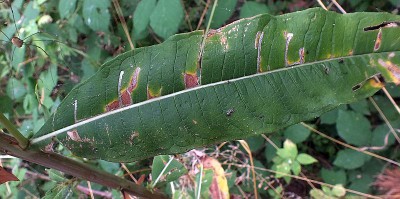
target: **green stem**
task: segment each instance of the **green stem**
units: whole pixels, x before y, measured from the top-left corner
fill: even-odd
[[[27,149],[26,148],[28,145],[28,139],[24,137],[12,123],[5,117],[3,113],[0,113],[0,123],[8,130],[10,134],[14,136],[14,137],[18,142],[19,146],[23,149]]]

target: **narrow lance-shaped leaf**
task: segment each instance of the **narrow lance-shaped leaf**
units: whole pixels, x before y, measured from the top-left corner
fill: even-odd
[[[312,119],[341,104],[350,103],[372,95],[384,85],[373,79],[382,75],[385,81],[399,83],[400,74],[398,66],[400,62],[399,16],[383,13],[359,13],[342,15],[317,8],[279,16],[261,15],[251,18],[240,20],[207,34],[204,50],[201,49],[202,31],[175,35],[161,44],[129,51],[104,64],[96,74],[71,91],[54,114],[32,140],[33,146],[45,150],[50,148],[52,140],[47,138],[57,135],[58,139],[76,155],[89,158],[99,158],[112,161],[133,161],[161,154],[181,153],[193,148],[270,132],[306,120]]]

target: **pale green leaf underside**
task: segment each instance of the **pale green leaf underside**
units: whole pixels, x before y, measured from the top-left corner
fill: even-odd
[[[39,137],[68,126],[57,138],[75,154],[82,157],[103,159],[113,161],[133,161],[161,154],[181,153],[193,148],[230,140],[241,139],[251,136],[274,131],[301,121],[312,119],[341,104],[349,103],[370,96],[382,87],[370,78],[381,73],[387,81],[397,81],[398,69],[396,65],[400,63],[400,28],[395,27],[397,23],[379,26],[384,22],[400,21],[399,16],[382,13],[359,13],[342,15],[320,9],[311,9],[304,11],[278,16],[260,15],[252,18],[240,20],[208,34],[202,55],[200,47],[202,31],[176,35],[159,45],[139,49],[125,53],[106,63],[95,75],[72,90],[54,114],[35,137],[35,145],[43,149],[51,140],[40,141]]]

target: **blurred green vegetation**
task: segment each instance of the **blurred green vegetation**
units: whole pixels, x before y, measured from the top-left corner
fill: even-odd
[[[95,73],[103,63],[119,54],[131,49],[115,8],[111,0],[17,0],[0,2],[0,95],[0,111],[16,124],[20,131],[28,138],[35,133],[73,87]],[[335,189],[316,185],[311,194],[314,198],[325,194],[333,198],[343,196],[341,187],[375,195],[377,189],[371,186],[375,177],[386,167],[388,163],[336,144],[312,132],[302,125],[298,124],[270,135],[268,141],[261,136],[247,139],[257,168],[270,169],[299,176],[301,171],[308,178],[336,185]],[[204,154],[217,158],[221,162],[226,174],[230,193],[239,197],[254,197],[251,171],[246,166],[250,165],[250,158],[241,145],[236,142],[230,142],[219,148],[209,148],[176,156],[170,167],[164,169],[164,164],[169,161],[169,156],[159,156],[153,160],[147,160],[125,164],[128,168],[141,183],[151,188],[157,188],[175,198],[178,194],[194,198],[199,176],[196,160]],[[174,34],[205,28],[210,16],[212,1],[200,0],[119,0],[127,28],[136,48],[157,44]],[[371,152],[399,161],[398,144],[389,132],[389,128],[370,100],[366,99],[359,102],[337,108],[308,123],[323,133],[357,147],[383,147]],[[89,197],[83,190],[88,184],[53,170],[46,170],[40,166],[28,163],[18,159],[2,159],[3,166],[11,171],[22,181],[0,185],[0,198],[50,197]],[[276,15],[319,6],[315,1],[290,0],[286,1],[260,0],[256,1],[244,0],[220,0],[211,23],[211,28],[218,28],[233,21],[263,13]],[[278,198],[293,195],[302,197],[309,196],[312,188],[304,181],[256,169],[257,188],[261,198],[270,197]],[[400,7],[400,0],[379,1],[367,0],[339,1],[347,12],[366,11],[383,11],[397,14]],[[384,94],[379,92],[373,98],[386,116],[389,122],[398,133],[400,126],[399,114]],[[129,177],[118,163],[82,160],[116,175]],[[117,198],[122,197],[119,192],[96,184],[91,184],[93,189]],[[393,98],[398,101],[400,94],[399,88],[394,85],[387,85],[387,89]],[[24,45],[17,49],[9,40],[14,36],[23,39]],[[69,157],[79,159],[73,156],[61,146],[56,146],[57,151]],[[201,195],[207,198],[209,184],[204,183]],[[165,174],[156,185],[154,182],[157,177]],[[205,7],[209,8],[202,19]],[[331,6],[330,10],[337,10],[335,6]],[[205,178],[211,178],[208,171]],[[327,6],[331,2],[323,1]]]

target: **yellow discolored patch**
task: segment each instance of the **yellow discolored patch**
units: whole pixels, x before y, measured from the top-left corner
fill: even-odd
[[[224,170],[221,165],[221,164],[217,159],[210,157],[206,156],[202,161],[203,165],[204,165],[204,169],[209,169],[213,170],[214,175],[213,178],[212,183],[209,189],[211,198],[228,199],[230,198],[229,190],[227,180],[225,176]]]
[[[155,90],[150,88],[148,84],[147,86],[147,99],[151,99],[153,98],[160,97],[162,92],[162,87],[158,88],[160,89]]]
[[[391,81],[397,85],[399,85],[400,83],[400,70],[399,66],[396,65],[390,61],[385,61],[381,59],[378,59],[378,61],[379,65],[385,69],[387,71],[382,71],[384,75],[386,74],[389,78],[391,79],[387,81]]]

